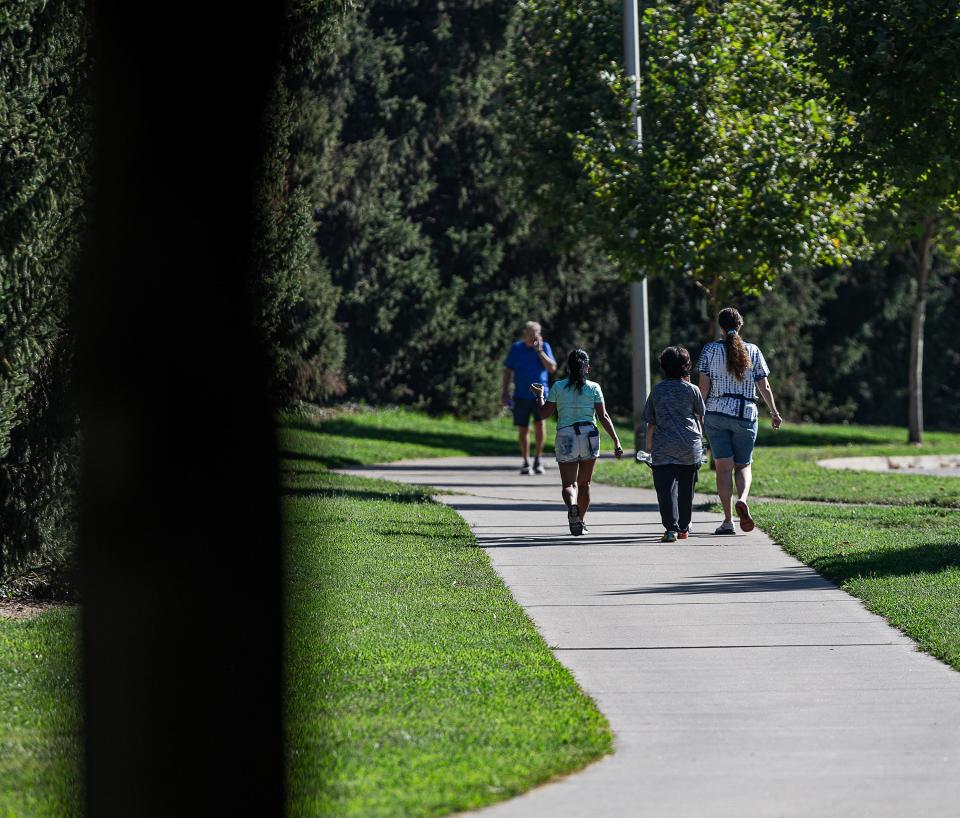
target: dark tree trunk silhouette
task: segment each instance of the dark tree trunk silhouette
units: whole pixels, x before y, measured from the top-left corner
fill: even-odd
[[[261,142],[261,116],[277,53],[283,3],[207,7],[179,2],[151,5],[149,19],[141,19],[139,5],[102,0],[92,4],[95,30],[95,149],[92,233],[76,290],[84,451],[80,519],[86,814],[91,817],[276,816],[283,815],[281,551],[275,439],[266,389],[267,366],[253,332],[250,277],[253,177]]]

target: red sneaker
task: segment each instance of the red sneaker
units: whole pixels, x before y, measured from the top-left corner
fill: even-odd
[[[755,527],[755,523],[753,519],[750,515],[747,503],[743,501],[737,501],[735,508],[739,517],[740,527],[743,532],[751,532]]]
[[[678,539],[684,540],[689,538],[689,532],[687,531],[680,531],[678,534]]]

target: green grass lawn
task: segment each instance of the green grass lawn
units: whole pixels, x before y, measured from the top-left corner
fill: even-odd
[[[928,508],[837,507],[797,503],[757,503],[752,510],[764,529],[788,552],[839,584],[844,590],[864,600],[868,607],[911,636],[921,648],[960,670],[960,511]]]
[[[900,428],[835,425],[787,425],[776,433],[770,428],[768,419],[762,417],[755,457],[753,495],[788,499],[933,506],[960,508],[960,478],[826,469],[817,465],[816,460],[839,457],[960,453],[960,433],[927,432],[924,446],[919,448],[905,444],[906,432]],[[626,459],[620,462],[605,460],[597,465],[595,480],[618,485],[653,488],[650,470]],[[711,491],[712,475],[703,472],[701,490]]]
[[[417,488],[326,473],[316,460],[305,470],[301,459],[287,461],[285,514],[288,545],[288,673],[287,718],[290,803],[292,816],[431,816],[476,807],[511,796],[562,773],[574,770],[611,750],[612,738],[604,718],[555,658],[493,570],[462,518]]]
[[[465,455],[485,456],[515,455],[519,458],[517,433],[506,413],[488,421],[467,421],[449,417],[432,417],[402,408],[339,414],[327,419],[315,421],[292,416],[284,418],[281,427],[281,456],[293,460],[320,458],[323,464],[331,468],[387,462],[403,459]],[[552,436],[547,437],[547,450],[552,452]]]
[[[80,815],[78,794],[80,783],[79,747],[78,670],[76,652],[76,611],[54,609],[27,620],[0,619],[0,818],[67,818]]]

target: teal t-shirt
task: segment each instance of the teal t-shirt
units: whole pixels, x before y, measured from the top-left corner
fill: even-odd
[[[554,384],[549,397],[550,402],[555,402],[557,409],[557,428],[562,428],[580,422],[595,423],[595,404],[604,402],[601,387],[595,382],[587,380],[581,392],[578,392],[575,386],[569,383],[569,379],[562,379]]]

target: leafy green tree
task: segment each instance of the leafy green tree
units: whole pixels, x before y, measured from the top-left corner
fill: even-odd
[[[295,176],[292,151],[302,111],[301,103],[311,68],[316,66],[336,36],[340,4],[331,0],[297,0],[288,7],[286,38],[282,46],[269,108],[265,116],[265,149],[256,204],[258,232],[255,243],[254,297],[258,308],[258,329],[272,361],[274,403],[284,405],[297,398],[322,401],[342,392],[344,341],[333,317],[340,291],[332,284],[330,272],[317,252],[312,204]]]
[[[837,114],[805,55],[807,47],[791,12],[772,0],[707,4],[693,0],[653,5],[642,12],[640,109],[646,138],[639,151],[630,122],[632,93],[618,62],[620,4],[574,0],[548,2],[526,2],[526,41],[533,56],[522,69],[530,78],[521,84],[535,118],[558,118],[545,126],[558,146],[566,139],[567,147],[550,155],[574,154],[582,169],[574,185],[564,184],[580,202],[584,223],[597,234],[628,276],[647,274],[681,277],[694,283],[705,295],[711,316],[723,302],[741,294],[762,292],[782,273],[813,260],[846,261],[858,237],[860,198],[832,185],[821,156],[835,135]],[[563,102],[573,93],[572,118]],[[572,54],[577,71],[565,68]],[[603,100],[600,85],[607,85],[608,98]],[[590,90],[573,90],[585,82]]]
[[[831,88],[852,114],[845,140],[835,157],[841,173],[866,179],[880,202],[872,228],[877,239],[904,253],[911,264],[913,296],[908,374],[909,441],[921,444],[923,435],[923,355],[928,293],[935,248],[955,254],[957,246],[960,181],[960,160],[956,155],[960,137],[960,63],[955,59],[960,43],[960,8],[950,0],[797,0],[816,45],[816,58]]]
[[[86,49],[88,23],[77,4],[55,0],[20,0],[0,6],[0,574],[22,564],[29,555],[33,563],[44,563],[69,540],[76,445],[76,412],[70,397],[70,365],[74,349],[68,327],[68,299],[83,221],[81,211],[86,182],[86,156],[89,144],[89,108],[85,84],[88,68]]]
[[[486,0],[471,4],[377,0],[348,13],[334,47],[319,61],[308,85],[292,148],[294,175],[316,209],[318,250],[342,293],[336,317],[347,339],[346,385],[351,395],[373,401],[413,403],[433,411],[453,411],[466,415],[488,415],[498,410],[498,382],[505,348],[528,316],[548,325],[562,298],[551,291],[565,270],[581,268],[581,259],[551,248],[552,237],[540,228],[514,182],[509,159],[515,144],[499,113],[515,6],[512,0]]]

